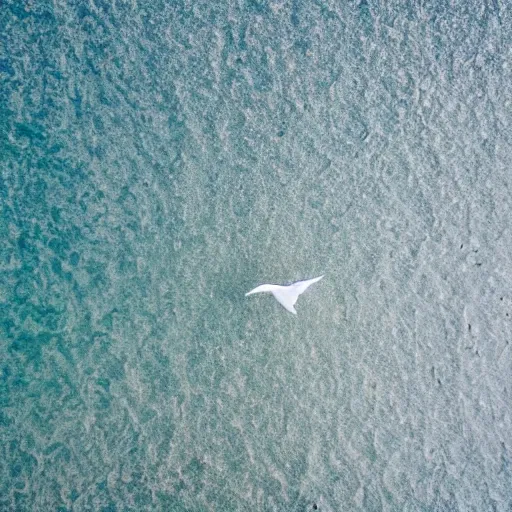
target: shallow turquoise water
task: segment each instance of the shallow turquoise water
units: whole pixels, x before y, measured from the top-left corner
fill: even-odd
[[[194,2],[81,1],[29,3],[9,0],[0,4],[0,400],[0,510],[47,510],[296,511],[434,511],[510,511],[512,504],[511,206],[512,112],[511,13],[503,2]],[[299,299],[295,318],[270,297],[243,294],[262,282],[283,283],[323,274],[327,276]]]

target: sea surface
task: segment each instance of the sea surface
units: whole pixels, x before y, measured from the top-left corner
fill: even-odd
[[[287,0],[2,0],[0,6],[0,511],[344,512],[361,511],[511,512],[512,500],[512,8],[504,0]],[[300,297],[294,317],[270,295],[243,296],[261,283],[285,283],[326,275]]]

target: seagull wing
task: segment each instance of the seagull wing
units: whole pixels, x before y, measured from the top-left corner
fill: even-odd
[[[323,275],[309,280],[300,281],[296,282],[289,286],[292,287],[296,290],[297,296],[297,297],[305,291],[308,287],[322,279],[324,277]]]
[[[256,293],[271,292],[272,292],[277,289],[282,288],[278,285],[267,284],[263,284],[253,289],[245,294],[245,296],[248,296]]]

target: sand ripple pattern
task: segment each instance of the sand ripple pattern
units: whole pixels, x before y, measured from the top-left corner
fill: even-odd
[[[505,2],[262,1],[221,2],[94,0],[60,2],[4,0],[0,8],[0,511],[160,510],[173,511],[510,511],[512,507],[512,236],[511,232],[512,90],[512,18]],[[299,301],[297,318],[272,300],[243,298],[244,293],[262,282],[304,279],[325,273],[326,277]]]

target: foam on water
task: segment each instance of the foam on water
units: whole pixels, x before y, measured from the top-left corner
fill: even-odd
[[[509,510],[512,505],[511,329],[512,299],[510,162],[512,77],[509,48],[512,41],[511,15],[500,3],[454,2],[434,6],[383,2],[123,2],[7,2],[0,8],[0,154],[0,378],[0,510],[305,510]],[[298,317],[287,314],[276,301],[244,301],[244,293],[256,283],[291,281],[325,273],[322,286],[300,298]]]

